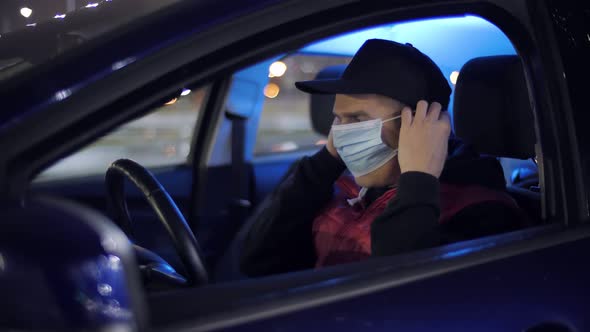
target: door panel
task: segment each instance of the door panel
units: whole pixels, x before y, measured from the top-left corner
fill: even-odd
[[[444,331],[521,331],[543,322],[555,322],[572,327],[574,331],[585,331],[589,324],[587,299],[589,290],[584,283],[590,271],[585,265],[578,267],[576,257],[590,249],[590,229],[587,227],[565,232],[558,226],[548,226],[480,239],[389,257],[375,258],[361,262],[259,278],[150,295],[148,300],[154,326],[177,330],[206,331],[232,327],[229,331],[279,330],[283,331],[330,331],[338,329],[345,331],[371,330],[380,331],[440,331],[442,326]]]
[[[590,251],[590,239],[584,239],[472,267],[410,283],[387,289],[370,294],[235,327],[228,331],[259,331],[271,328],[283,331],[407,331],[461,331],[524,331],[543,322],[551,322],[568,327],[573,331],[587,331],[590,327],[589,309],[590,288],[585,284],[590,275],[588,264],[578,264],[579,253]],[[316,292],[330,287],[326,285],[315,288]],[[304,294],[307,287],[299,287]]]

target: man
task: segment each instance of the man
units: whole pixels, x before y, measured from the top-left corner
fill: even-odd
[[[255,215],[242,249],[241,270],[250,277],[356,261],[372,256],[390,255],[517,229],[523,216],[514,202],[506,193],[502,169],[495,158],[483,158],[451,137],[450,118],[446,112],[451,90],[441,71],[432,60],[410,45],[375,39],[366,42],[355,55],[340,79],[299,82],[295,86],[308,93],[335,94],[334,121],[326,147],[314,155],[300,160],[289,172],[270,198],[263,202]]]

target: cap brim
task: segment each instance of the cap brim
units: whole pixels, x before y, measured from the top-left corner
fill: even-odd
[[[313,94],[346,94],[350,95],[357,94],[375,94],[385,96],[399,101],[407,105],[416,105],[417,101],[425,98],[409,99],[392,94],[388,91],[383,91],[383,86],[369,86],[365,83],[356,81],[339,79],[327,79],[325,80],[315,80],[296,82],[295,85],[299,90]]]
[[[369,91],[370,89],[354,81],[350,81],[341,79],[327,79],[325,80],[315,80],[296,82],[295,85],[301,91],[314,94],[355,94],[376,93]]]

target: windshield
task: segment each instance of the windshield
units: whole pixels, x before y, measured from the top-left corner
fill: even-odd
[[[143,17],[180,0],[76,0],[31,0],[27,1],[1,0],[0,5],[0,81],[5,80],[29,68],[45,62],[58,55],[76,48],[88,41],[102,35],[136,19]]]

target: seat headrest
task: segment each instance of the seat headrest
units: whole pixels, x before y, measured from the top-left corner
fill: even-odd
[[[466,63],[460,71],[455,91],[453,113],[455,133],[465,142],[473,145],[480,153],[512,158],[527,159],[535,156],[535,137],[532,104],[529,98],[523,67],[518,56],[509,55],[507,56],[495,56],[475,58]]]
[[[335,95],[315,94],[310,94],[310,113],[313,130],[322,135],[328,136],[334,119],[332,112],[334,104]],[[315,79],[332,79],[339,78],[346,68],[346,65],[337,65],[333,66],[328,66],[317,73]]]

